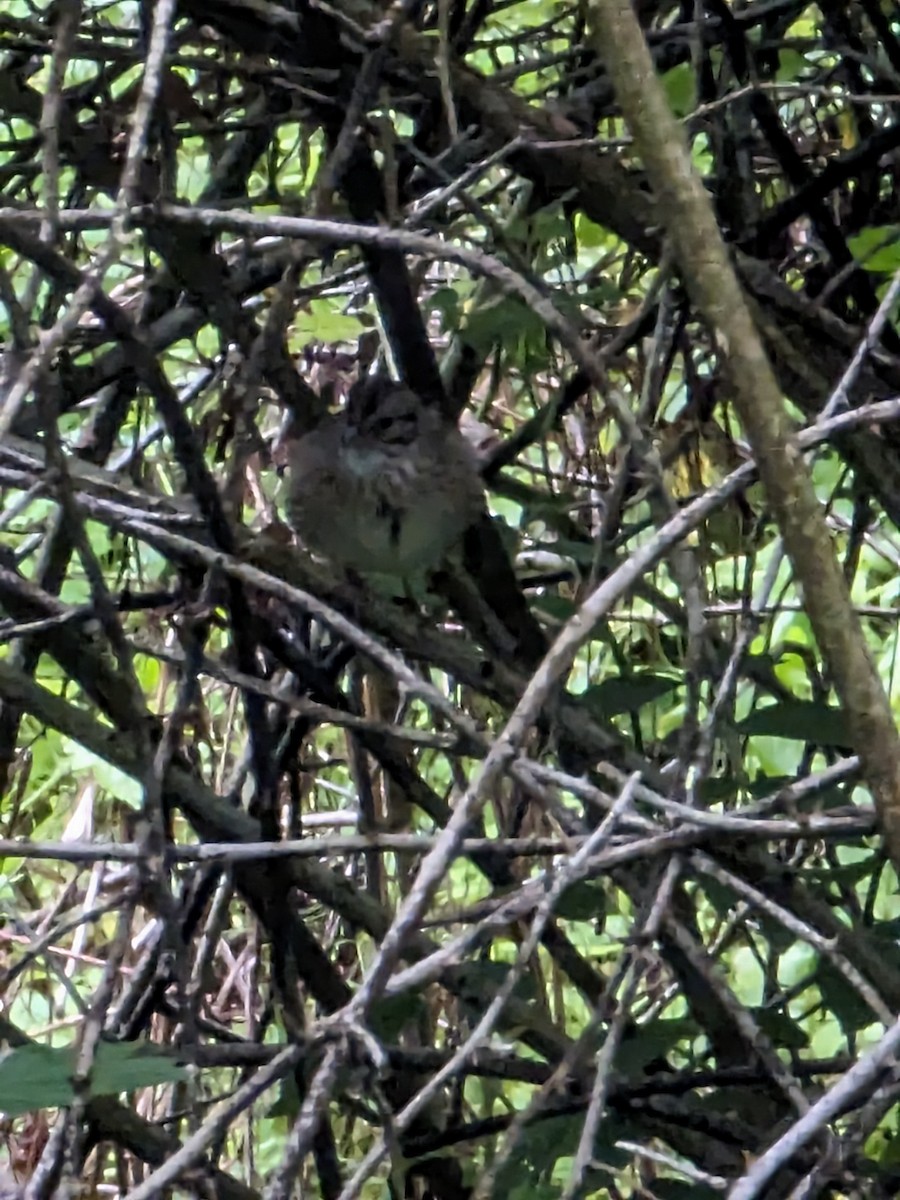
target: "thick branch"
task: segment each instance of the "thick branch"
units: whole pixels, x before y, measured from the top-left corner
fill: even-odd
[[[703,182],[694,170],[684,133],[673,117],[654,69],[642,32],[627,0],[601,0],[593,6],[597,45],[602,48],[621,105],[659,200],[658,206],[692,297],[712,330],[729,380],[735,404],[752,446],[765,490],[805,597],[811,624],[847,714],[849,734],[861,757],[893,860],[900,864],[900,745],[890,707],[867,648],[832,546],[830,535],[777,383],[718,228]]]

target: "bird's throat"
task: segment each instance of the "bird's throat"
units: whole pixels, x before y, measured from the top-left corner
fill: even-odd
[[[379,475],[385,471],[389,462],[389,456],[385,453],[384,448],[376,445],[352,444],[346,447],[343,452],[343,462],[348,472],[358,477],[367,479]]]

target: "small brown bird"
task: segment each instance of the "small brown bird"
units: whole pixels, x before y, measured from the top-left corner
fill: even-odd
[[[454,607],[502,653],[487,621],[471,608],[458,574],[462,570],[475,580],[496,626],[505,627],[512,640],[505,643],[531,665],[540,660],[545,650],[545,638],[521,591],[503,542],[488,513],[476,453],[457,426],[405,385],[379,376],[364,380],[352,388],[345,412],[325,419],[317,428],[289,443],[290,494],[289,520],[305,544],[344,569],[408,580],[417,574],[434,570],[449,557],[458,567],[444,576],[444,589]]]
[[[410,388],[380,377],[364,381],[352,389],[346,411],[329,418],[290,445],[290,520],[305,544],[344,568],[404,577],[436,566],[484,510],[484,492],[475,454],[455,425],[446,422],[434,407],[426,406]]]

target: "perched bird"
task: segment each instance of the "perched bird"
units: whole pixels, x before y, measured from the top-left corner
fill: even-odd
[[[502,541],[487,512],[476,453],[453,422],[448,421],[434,405],[428,405],[407,386],[376,375],[353,386],[344,412],[326,418],[317,428],[288,443],[290,521],[304,543],[340,567],[363,574],[376,573],[405,579],[437,568],[451,554],[475,578],[490,609],[512,635],[517,648],[528,663],[541,659],[545,639],[519,588]],[[452,591],[451,599],[455,606],[461,590]]]
[[[455,425],[446,422],[433,406],[426,406],[410,388],[378,376],[352,388],[346,410],[326,419],[313,431],[291,443],[289,519],[305,544],[339,565],[362,573],[373,572],[401,576],[435,568],[484,509],[484,493],[475,455]]]

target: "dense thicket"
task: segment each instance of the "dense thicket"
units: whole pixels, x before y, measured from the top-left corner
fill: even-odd
[[[0,758],[4,795],[4,841],[3,1037],[17,1051],[0,1066],[0,1103],[10,1166],[44,1196],[67,1174],[149,1196],[175,1184],[228,1197],[275,1196],[717,1196],[887,1196],[897,1194],[898,877],[879,835],[872,799],[734,409],[720,345],[698,313],[603,63],[608,59],[590,2],[237,0],[102,4],[8,0],[0,14],[0,635]],[[897,330],[900,23],[887,1],[639,2],[635,7],[672,108],[683,125],[786,402],[798,426],[854,605],[889,698],[895,693],[900,502],[900,334]],[[313,557],[288,534],[282,427],[311,429],[379,359],[474,442],[494,517],[440,573],[392,591]],[[542,654],[562,630],[580,643],[573,663]]]

